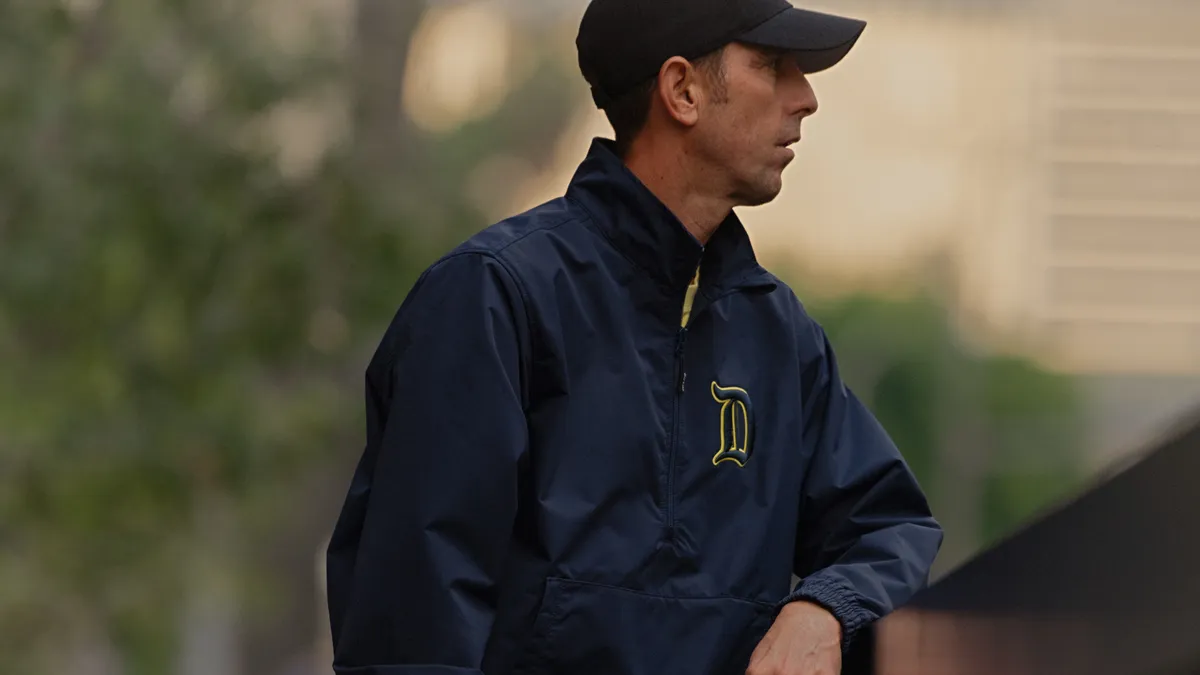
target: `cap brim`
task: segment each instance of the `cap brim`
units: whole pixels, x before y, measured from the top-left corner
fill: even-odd
[[[794,8],[789,8],[738,37],[737,41],[752,45],[785,51],[794,55],[801,69],[806,73],[816,73],[834,66],[846,56],[858,40],[867,25],[865,21]]]

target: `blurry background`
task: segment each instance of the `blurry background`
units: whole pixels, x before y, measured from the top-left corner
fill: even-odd
[[[319,559],[363,442],[362,373],[377,341],[417,274],[436,257],[486,224],[560,193],[592,137],[610,133],[577,74],[572,43],[584,0],[15,0],[0,4],[0,672],[38,675],[326,675],[331,669]],[[829,0],[804,6],[859,15],[871,25],[846,62],[812,79],[822,103],[778,201],[742,213],[763,262],[795,286],[830,332],[850,382],[881,418],[917,470],[948,533],[939,575],[1095,479],[1200,400],[1200,4],[1192,0]]]

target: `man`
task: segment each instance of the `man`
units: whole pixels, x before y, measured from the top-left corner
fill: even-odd
[[[368,440],[328,552],[329,597],[337,673],[360,675],[593,675],[837,674],[843,652],[868,624],[907,600],[925,581],[942,537],[919,487],[883,428],[843,384],[826,337],[787,287],[759,265],[733,207],[766,203],[778,194],[802,121],[818,107],[805,75],[835,65],[858,39],[863,22],[797,10],[783,0],[593,0],[577,38],[581,68],[616,129],[616,142],[597,139],[563,197],[486,229],[426,270],[401,307],[367,371]]]

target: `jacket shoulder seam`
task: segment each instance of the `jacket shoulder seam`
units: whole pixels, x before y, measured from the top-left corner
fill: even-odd
[[[517,291],[525,317],[525,329],[528,342],[528,353],[524,354],[521,365],[524,393],[528,394],[531,388],[532,364],[536,350],[537,332],[534,328],[534,318],[531,310],[532,304],[525,280],[518,274],[511,263],[503,258],[500,254],[508,246],[504,246],[494,254],[488,254],[504,269]],[[527,409],[529,402],[529,395],[523,396]]]
[[[475,254],[489,258],[497,263],[516,289],[525,319],[525,330],[528,341],[528,353],[522,354],[521,367],[523,386],[527,391],[532,375],[532,364],[536,350],[537,331],[534,330],[534,318],[531,310],[532,302],[525,281],[510,262],[501,255],[504,250],[533,233],[562,226],[575,221],[570,219],[546,228],[540,228],[524,235],[504,246],[494,250],[482,248],[468,248],[446,256],[445,261],[455,257]],[[526,403],[528,403],[528,396],[524,396]]]
[[[482,248],[471,247],[455,251],[447,254],[431,265],[422,275],[422,279],[435,269],[457,258],[475,255],[493,260],[503,269],[505,274],[516,288],[522,311],[525,315],[525,330],[530,343],[529,351],[532,351],[535,333],[532,329],[532,316],[529,299],[523,282],[515,272],[510,264],[498,255],[499,251]],[[523,379],[527,383],[533,354],[522,354],[521,365]],[[381,369],[388,370],[394,366],[398,354],[392,353],[381,364]],[[416,291],[421,279],[411,290]]]
[[[496,248],[493,252],[498,255],[505,253],[510,248],[518,244],[527,238],[536,234],[554,230],[581,221],[584,217],[575,215],[564,218],[557,222],[534,228],[510,241]]]

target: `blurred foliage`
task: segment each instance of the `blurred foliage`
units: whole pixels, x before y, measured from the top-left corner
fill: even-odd
[[[936,511],[947,527],[947,537],[966,538],[968,551],[995,543],[1036,513],[1070,493],[1083,478],[1084,401],[1072,378],[1043,370],[1027,359],[975,353],[956,334],[943,302],[927,294],[898,299],[862,296],[812,302],[808,309],[825,328],[838,355],[844,378],[886,427],[931,496]],[[978,501],[974,504],[961,500],[964,493]]]
[[[15,552],[16,570],[4,570],[6,582],[29,590],[3,619],[29,631],[0,630],[3,654],[36,654],[37,637],[69,644],[75,624],[104,627],[133,672],[162,672],[183,582],[176,573],[189,555],[193,510],[206,492],[244,495],[331,446],[353,408],[336,385],[335,350],[350,342],[312,344],[312,317],[341,310],[323,291],[330,250],[320,218],[327,210],[352,209],[354,196],[333,175],[321,177],[329,204],[313,209],[314,189],[284,179],[269,146],[247,133],[276,103],[324,77],[316,63],[282,63],[256,46],[251,24],[230,8],[211,3],[107,3],[74,15],[55,3],[7,3],[1,11],[0,63],[5,70],[0,101],[0,310],[4,369],[0,376],[0,451],[4,545]]]
[[[0,671],[53,672],[77,640],[115,648],[117,666],[136,674],[170,672],[192,559],[222,563],[250,596],[270,576],[244,569],[263,510],[286,519],[276,505],[304,498],[289,482],[308,465],[338,461],[330,480],[342,484],[361,429],[360,372],[382,329],[420,269],[464,231],[481,226],[481,215],[457,195],[472,157],[543,150],[568,115],[571,91],[544,63],[534,71],[545,85],[520,95],[542,97],[541,114],[523,119],[508,106],[460,133],[430,141],[421,172],[397,185],[377,162],[367,177],[355,150],[377,140],[347,135],[312,172],[297,177],[284,173],[268,124],[283,106],[335,86],[350,100],[340,54],[284,51],[265,39],[247,4],[188,1],[17,2],[0,4],[0,363],[0,607]],[[223,500],[233,503],[235,532],[208,533],[200,524],[207,508]],[[310,524],[314,544],[333,522]],[[513,126],[520,134],[496,133],[496,125]],[[533,124],[542,144],[528,144]],[[230,546],[223,558],[207,549]],[[404,166],[401,146],[393,163]]]

